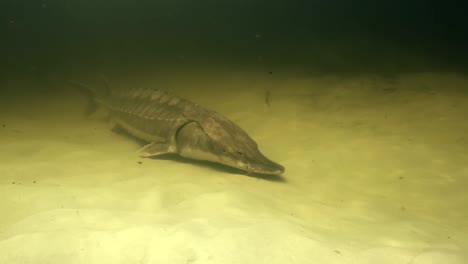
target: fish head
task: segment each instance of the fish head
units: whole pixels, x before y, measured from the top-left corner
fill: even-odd
[[[251,173],[281,175],[285,170],[285,168],[279,164],[269,159],[261,153],[256,142],[242,129],[230,121],[220,116],[215,116],[216,118],[210,122],[207,122],[202,125],[204,131],[210,139],[211,151],[218,158],[217,162]]]
[[[237,144],[226,144],[226,142],[216,142],[219,149],[215,152],[217,152],[218,162],[250,173],[265,174],[279,175],[285,172],[285,168],[279,164],[269,159],[261,153],[256,144],[255,145]]]
[[[189,158],[214,162],[222,164],[245,171],[249,173],[278,175],[284,172],[285,168],[279,164],[269,159],[261,153],[256,142],[243,130],[232,122],[221,116],[211,112],[211,116],[202,122],[198,121],[189,123],[179,130],[176,139],[178,152],[181,156]]]

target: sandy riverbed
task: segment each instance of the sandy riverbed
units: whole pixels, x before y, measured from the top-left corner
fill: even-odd
[[[100,113],[88,119],[82,117],[85,101],[74,91],[66,89],[60,93],[32,97],[2,96],[0,110],[0,263],[243,263],[360,263],[410,263],[417,264],[440,263],[468,263],[468,132],[468,79],[455,75],[426,73],[385,78],[375,77],[287,77],[274,80],[251,74],[246,78],[241,73],[215,80],[192,79],[169,85],[171,91],[224,114],[245,129],[258,143],[265,154],[287,168],[282,178],[253,177],[202,164],[166,159],[141,159],[136,152],[139,143],[110,131]],[[270,107],[264,103],[267,89],[271,96]]]

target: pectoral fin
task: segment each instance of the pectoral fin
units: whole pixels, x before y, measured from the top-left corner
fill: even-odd
[[[152,157],[156,156],[175,152],[171,146],[170,143],[162,142],[154,142],[144,146],[144,147],[139,150],[140,154],[141,152],[141,157]]]

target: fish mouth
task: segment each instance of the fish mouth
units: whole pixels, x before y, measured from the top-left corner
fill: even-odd
[[[279,165],[281,167],[279,167],[275,169],[264,169],[258,170],[254,169],[249,171],[251,173],[261,174],[272,175],[280,175],[284,173],[285,169],[283,166]]]

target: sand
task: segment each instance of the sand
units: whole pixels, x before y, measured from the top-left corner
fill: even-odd
[[[468,121],[468,79],[454,74],[410,74],[383,78],[374,76],[344,77],[331,76],[271,78],[263,74],[230,73],[216,79],[178,78],[167,86],[170,91],[222,113],[248,131],[266,155],[287,168],[282,178],[254,177],[209,165],[169,159],[143,159],[138,157],[139,143],[109,130],[101,111],[89,119],[82,117],[85,101],[74,91],[70,90],[33,97],[4,95],[0,102],[0,263],[172,263],[279,263],[382,263],[443,264],[468,263]],[[265,102],[265,92],[270,92],[270,107]]]

